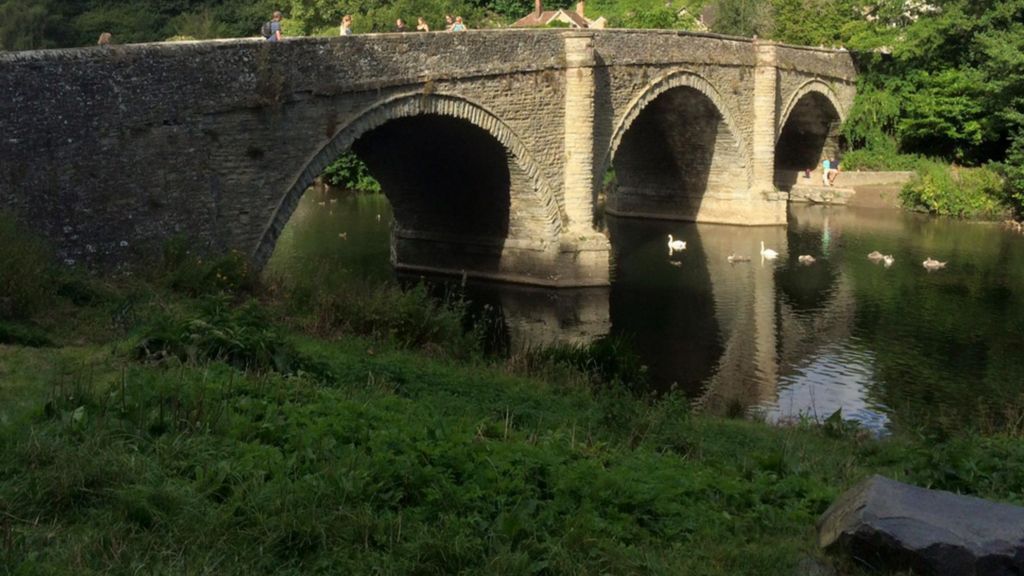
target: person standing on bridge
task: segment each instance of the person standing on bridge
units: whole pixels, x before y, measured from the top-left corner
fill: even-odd
[[[398,18],[396,22],[396,27],[395,32],[402,33],[406,32],[405,22],[402,18]]]
[[[423,17],[418,17],[417,31],[426,32],[430,31],[429,25],[428,25]]]
[[[467,28],[464,24],[461,16],[455,17],[455,22],[451,29],[452,32],[463,32],[467,30]]]
[[[268,41],[282,41],[281,21],[283,17],[281,11],[274,11],[272,20],[269,23],[269,34],[267,37]]]
[[[454,25],[454,17],[450,14],[445,15],[445,29],[447,32],[451,32]]]
[[[345,15],[342,20],[340,27],[340,36],[350,36],[353,34],[351,29],[352,23],[352,15]]]

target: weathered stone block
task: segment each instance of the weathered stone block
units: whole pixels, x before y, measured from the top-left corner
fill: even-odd
[[[818,522],[819,544],[830,551],[842,550],[877,567],[893,569],[910,569],[923,576],[1018,576],[1024,573],[1024,508],[941,491],[924,489],[876,475],[862,482],[844,494],[829,508]]]

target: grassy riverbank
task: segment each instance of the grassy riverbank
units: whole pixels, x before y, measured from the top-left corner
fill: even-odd
[[[547,351],[504,360],[483,354],[476,333],[463,326],[460,300],[433,305],[423,292],[344,285],[289,287],[252,281],[244,262],[232,255],[208,261],[171,249],[165,267],[137,279],[103,282],[43,269],[38,275],[10,280],[0,295],[8,310],[0,328],[0,423],[0,574],[617,574],[791,575],[802,558],[817,557],[813,521],[843,489],[872,473],[1019,503],[1022,499],[1024,450],[1013,435],[900,434],[885,440],[873,439],[840,422],[779,427],[693,414],[679,397],[652,403],[624,392],[640,373],[633,363],[592,350]],[[839,565],[844,574],[872,573],[860,565]],[[9,289],[33,281],[34,289]]]

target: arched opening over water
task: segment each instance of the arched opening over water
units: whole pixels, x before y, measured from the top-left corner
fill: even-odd
[[[366,164],[393,206],[397,227],[418,232],[502,241],[508,236],[511,179],[509,158],[504,147],[487,132],[465,120],[430,114],[396,119],[366,133],[353,144],[352,149]]]
[[[391,262],[404,268],[448,272],[464,271],[481,276],[500,268],[508,245],[522,239],[556,241],[562,226],[561,210],[528,151],[507,126],[483,108],[458,97],[416,94],[391,98],[372,106],[341,127],[301,173],[292,189],[285,195],[256,252],[257,264],[268,260],[287,223],[315,178],[340,155],[350,150],[364,161],[393,207],[394,221],[391,227]]]
[[[783,123],[777,139],[775,154],[775,180],[779,189],[788,190],[801,181],[798,176],[807,169],[820,171],[822,160],[828,157],[838,157],[840,142],[839,130],[842,122],[842,117],[833,98],[826,91],[810,88],[801,95],[796,96],[790,107],[779,120]],[[810,185],[821,185],[820,175],[819,179],[809,182]]]
[[[728,195],[737,190],[748,190],[750,183],[749,171],[740,143],[733,130],[713,88],[699,77],[686,76],[667,80],[649,91],[653,98],[640,100],[629,113],[613,143],[610,155],[618,184],[608,200],[608,213],[618,215],[697,221],[702,201],[707,194]]]

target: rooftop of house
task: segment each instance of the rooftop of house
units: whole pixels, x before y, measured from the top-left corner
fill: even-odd
[[[586,18],[573,11],[563,9],[542,11],[539,15],[536,11],[531,13],[512,24],[512,26],[519,27],[540,26],[547,25],[561,14],[568,18],[574,24],[579,27],[584,28],[589,27],[589,23]]]

